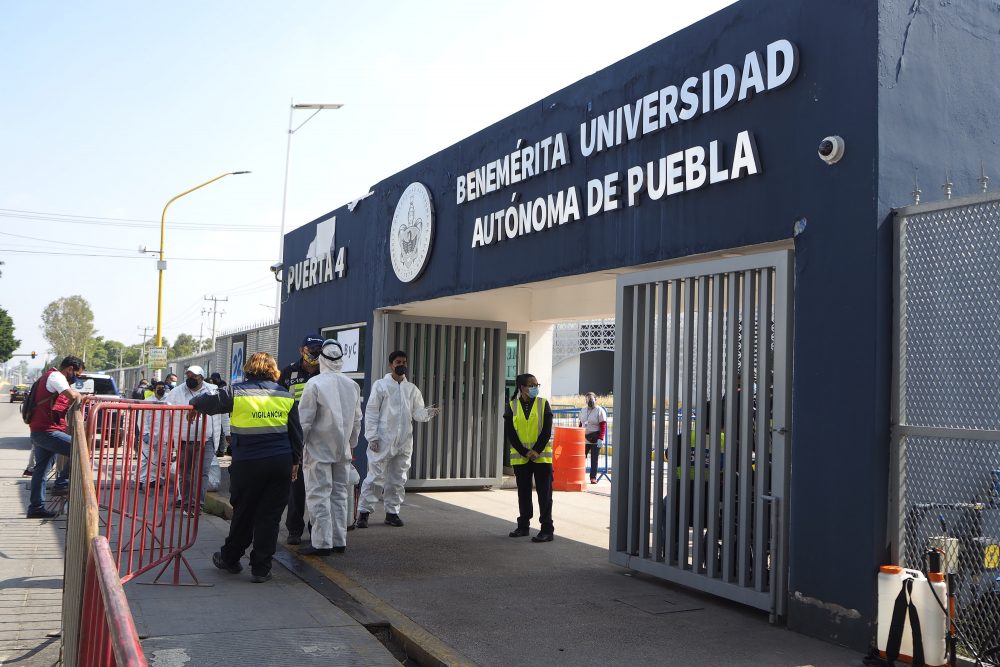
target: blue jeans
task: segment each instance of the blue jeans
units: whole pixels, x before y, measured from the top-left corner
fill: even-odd
[[[72,439],[67,433],[58,431],[47,432],[37,431],[30,434],[35,461],[32,477],[29,506],[29,510],[41,509],[45,502],[45,485],[48,472],[57,455],[70,456]],[[71,467],[68,462],[64,469],[57,478],[55,483],[55,487],[66,487],[68,482]]]

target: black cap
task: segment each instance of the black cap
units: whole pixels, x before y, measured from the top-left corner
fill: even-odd
[[[314,335],[309,335],[304,338],[300,346],[301,347],[322,347],[324,339]]]
[[[213,372],[210,376],[211,381],[212,380],[221,380],[222,378],[221,374],[217,372]]]

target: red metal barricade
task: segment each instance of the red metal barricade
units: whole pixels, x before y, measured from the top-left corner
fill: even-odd
[[[181,582],[181,563],[185,567],[194,585],[199,585],[198,579],[183,553],[195,543],[198,531],[204,467],[206,417],[194,413],[189,406],[173,406],[143,401],[115,400],[90,400],[86,412],[86,437],[91,456],[102,531],[106,536],[123,583],[156,567],[163,566],[152,583],[157,583],[166,571],[173,566],[171,585],[190,585]]]
[[[97,536],[92,539],[84,582],[79,651],[77,657],[79,667],[103,667],[108,666],[131,667],[143,667],[147,665],[118,573],[118,569],[105,536]]]
[[[89,450],[80,405],[75,403],[69,414],[69,423],[73,444],[72,456],[73,470],[70,481],[62,610],[62,665],[90,667],[148,667],[118,573],[118,569],[105,537],[99,535],[99,512]]]

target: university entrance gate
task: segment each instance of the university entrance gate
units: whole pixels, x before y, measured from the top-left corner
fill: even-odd
[[[781,615],[785,613],[790,433],[792,251],[777,251],[623,275],[618,278],[615,377],[616,434],[610,546],[611,562]]]

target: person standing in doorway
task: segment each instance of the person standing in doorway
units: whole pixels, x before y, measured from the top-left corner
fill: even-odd
[[[311,546],[299,550],[299,554],[323,556],[345,552],[350,510],[352,455],[360,433],[362,414],[359,385],[343,374],[343,349],[338,341],[331,339],[324,341],[319,360],[321,372],[307,383],[298,406],[304,444],[302,469],[305,485],[307,506],[312,523]]]
[[[214,393],[199,395],[189,402],[195,411],[210,415],[231,413],[233,460],[230,469],[232,517],[229,534],[220,550],[212,555],[213,565],[234,575],[242,571],[241,559],[249,545],[254,545],[250,554],[251,582],[262,583],[271,579],[272,558],[276,549],[281,517],[288,499],[291,479],[298,472],[292,463],[291,447],[288,436],[288,418],[294,402],[291,394],[275,381],[280,377],[276,361],[268,353],[258,352],[250,356],[243,368],[246,380]]]
[[[293,396],[294,402],[288,421],[288,434],[292,450],[293,464],[298,467],[301,463],[303,447],[302,430],[299,418],[298,405],[307,382],[320,373],[320,369],[318,359],[322,350],[323,339],[313,335],[307,335],[302,341],[299,349],[300,359],[285,367],[281,372],[278,382]],[[288,533],[286,545],[299,545],[305,528],[304,514],[306,502],[303,476],[299,474],[293,478],[288,499],[285,525]]]
[[[81,396],[72,386],[82,375],[85,366],[82,360],[74,356],[67,356],[62,361],[58,369],[52,368],[42,375],[37,383],[34,408],[30,418],[29,428],[34,457],[29,504],[27,510],[27,518],[53,519],[59,514],[45,509],[45,485],[48,472],[57,455],[71,457],[72,438],[67,432],[66,413],[71,403],[80,400]],[[71,463],[68,463],[58,476],[52,491],[53,495],[68,495]]]
[[[597,405],[597,398],[595,392],[590,392],[585,395],[586,406],[580,410],[579,421],[579,426],[585,429],[586,454],[590,456],[590,484],[596,484],[598,473],[598,461],[600,450],[606,441],[607,423],[607,411],[601,406]]]
[[[522,374],[516,378],[517,396],[506,405],[504,415],[505,438],[510,448],[510,459],[515,475],[518,493],[519,513],[516,529],[509,533],[510,537],[521,537],[529,535],[530,520],[533,516],[532,480],[538,496],[540,529],[538,534],[532,538],[532,542],[552,542],[554,534],[552,515],[552,482],[553,478],[551,437],[553,416],[548,401],[539,396],[539,383],[532,374]]]
[[[384,523],[398,528],[405,525],[398,515],[405,496],[405,484],[410,466],[413,444],[413,421],[428,422],[439,413],[439,407],[425,407],[421,391],[408,380],[407,355],[402,351],[394,351],[389,356],[389,373],[374,383],[365,412],[365,435],[368,442],[368,472],[361,489],[358,510],[357,528],[367,528],[369,517],[378,500],[373,487],[379,486],[383,488]]]

